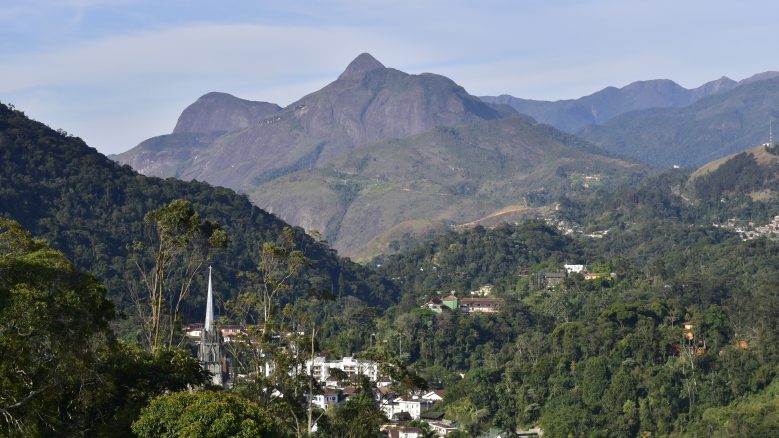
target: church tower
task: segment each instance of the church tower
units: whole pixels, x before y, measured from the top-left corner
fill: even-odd
[[[226,382],[224,369],[225,361],[221,351],[221,334],[214,324],[213,301],[213,294],[211,274],[211,267],[209,267],[209,275],[207,301],[205,324],[201,334],[198,357],[204,369],[211,373],[211,379],[209,383],[215,386],[224,386]]]

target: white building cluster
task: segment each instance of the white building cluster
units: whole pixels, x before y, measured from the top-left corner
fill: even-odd
[[[307,373],[312,376],[319,382],[326,385],[332,383],[334,387],[338,384],[337,379],[331,378],[331,371],[336,369],[342,371],[351,379],[360,376],[365,376],[372,382],[377,382],[379,377],[378,363],[372,361],[357,359],[350,356],[335,360],[329,360],[321,355],[312,359],[307,360],[305,365]]]

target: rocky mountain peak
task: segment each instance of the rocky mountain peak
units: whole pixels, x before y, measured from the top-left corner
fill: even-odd
[[[368,53],[363,53],[358,56],[350,63],[342,74],[338,78],[339,80],[360,79],[367,73],[371,71],[385,68],[385,66],[371,55]]]
[[[245,128],[281,110],[278,105],[270,103],[245,100],[226,93],[216,92],[211,92],[202,96],[184,110],[180,116],[174,129],[173,133],[194,133],[227,132]]]

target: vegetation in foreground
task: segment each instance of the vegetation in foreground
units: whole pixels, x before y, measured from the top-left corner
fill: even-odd
[[[310,255],[293,230],[270,233],[261,251],[252,251],[245,284],[237,289],[224,320],[260,322],[269,329],[257,339],[266,351],[278,347],[274,357],[292,367],[307,356],[283,354],[295,349],[338,356],[356,353],[383,360],[408,392],[425,385],[448,390],[440,409],[470,436],[494,428],[511,431],[539,424],[548,436],[689,436],[776,435],[776,391],[779,354],[776,324],[779,244],[765,237],[746,241],[726,228],[710,226],[736,215],[739,220],[761,221],[779,211],[773,198],[754,198],[755,190],[775,190],[775,173],[742,157],[694,181],[683,171],[658,176],[637,187],[625,187],[581,198],[560,200],[559,219],[579,231],[568,237],[541,220],[487,229],[480,227],[441,235],[413,250],[381,261],[377,284],[403,292],[399,299],[365,290],[378,301],[363,300],[346,277],[323,283],[305,261]],[[184,418],[193,432],[226,436],[255,435],[305,436],[313,416],[322,436],[369,436],[384,420],[364,383],[364,394],[326,412],[312,409],[303,395],[317,390],[309,379],[296,379],[279,366],[274,376],[249,378],[231,392],[185,391],[206,379],[190,353],[167,341],[155,347],[117,340],[111,326],[117,315],[100,281],[74,266],[63,254],[31,236],[17,224],[4,218],[0,224],[0,412],[6,434],[23,436],[82,435],[117,436],[179,433]],[[500,313],[484,315],[447,311],[437,314],[420,307],[433,297],[454,292],[461,296],[489,282],[505,303]],[[35,136],[20,127],[16,112],[3,120],[2,150],[18,141],[28,149],[15,158],[39,156],[42,163],[48,162],[35,145],[73,141],[33,124]],[[99,240],[69,247],[68,220],[38,217],[31,221],[85,261],[91,244],[93,254],[110,254]],[[558,286],[539,285],[535,273],[560,270],[566,263],[584,263],[601,276],[591,281],[574,273]],[[52,202],[48,195],[68,191],[30,181],[26,193]],[[266,334],[298,327],[302,335],[285,339],[286,349]],[[4,194],[18,196],[8,187],[27,188],[23,174],[2,172],[14,185],[3,186]],[[232,243],[246,240],[227,220],[224,227]],[[191,203],[192,212],[211,218],[209,204]],[[33,212],[19,202],[2,213]],[[64,207],[78,224],[84,209]],[[18,171],[26,164],[4,162]],[[113,257],[111,267],[128,263]],[[175,315],[167,329],[182,323]]]

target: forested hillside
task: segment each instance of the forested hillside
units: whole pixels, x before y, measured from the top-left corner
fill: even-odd
[[[772,397],[779,373],[779,331],[773,321],[779,312],[779,299],[774,291],[779,279],[779,242],[763,237],[745,241],[734,231],[711,225],[710,219],[738,212],[737,206],[752,205],[744,214],[754,218],[779,212],[776,205],[753,199],[748,194],[755,190],[754,169],[738,156],[702,180],[689,182],[689,174],[681,170],[658,175],[635,187],[623,187],[576,199],[561,199],[557,216],[548,220],[573,231],[569,237],[541,222],[501,226],[492,230],[480,228],[440,236],[411,252],[381,260],[381,271],[403,283],[406,294],[400,305],[390,310],[377,325],[382,338],[403,339],[393,348],[411,359],[428,380],[447,389],[444,412],[474,434],[493,426],[506,431],[538,425],[550,436],[699,436],[776,435],[779,406]],[[461,299],[485,284],[493,284],[493,295],[504,300],[502,311],[496,314],[467,314],[446,309],[438,314],[421,305],[431,299],[454,293]],[[589,277],[571,272],[561,285],[547,287],[538,283],[538,271],[562,271],[564,263],[586,264]],[[693,189],[706,193],[723,184],[721,178],[731,180],[725,201],[683,193]]]
[[[276,240],[286,224],[272,215],[251,205],[247,198],[229,190],[204,183],[146,177],[110,160],[77,138],[51,129],[4,105],[0,105],[0,215],[14,219],[35,235],[44,238],[55,248],[62,250],[80,268],[92,272],[107,285],[109,297],[121,307],[127,303],[127,281],[138,274],[129,256],[128,246],[135,241],[143,241],[148,232],[144,225],[144,215],[176,199],[187,199],[203,219],[220,224],[228,234],[230,244],[212,260],[218,297],[225,299],[235,295],[240,287],[239,272],[254,270],[262,243]],[[311,260],[295,289],[299,294],[311,288],[355,297],[371,305],[386,305],[397,300],[397,292],[393,285],[368,270],[336,255],[334,251],[295,228],[295,246]],[[199,320],[205,292],[204,278],[197,277],[193,298],[187,309]]]
[[[693,174],[680,168],[646,178],[639,184],[600,187],[563,196],[538,219],[488,228],[479,226],[455,228],[400,254],[373,260],[376,271],[349,262],[296,228],[284,233],[285,224],[229,190],[198,183],[144,177],[103,157],[78,139],[50,129],[5,106],[0,106],[0,213],[15,220],[73,258],[75,266],[90,269],[108,284],[108,295],[122,308],[133,269],[131,249],[150,232],[146,215],[178,199],[190,200],[199,228],[225,230],[230,240],[225,250],[214,255],[216,290],[224,299],[238,296],[220,322],[255,327],[258,320],[285,332],[304,330],[283,340],[267,335],[262,348],[272,348],[280,366],[299,366],[304,357],[353,355],[377,359],[394,370],[396,389],[405,394],[425,386],[447,390],[437,408],[471,437],[494,428],[510,432],[539,425],[548,436],[710,436],[776,435],[779,327],[774,322],[779,310],[779,234],[744,234],[739,227],[748,222],[765,223],[778,213],[776,147],[762,147],[710,165]],[[41,380],[14,381],[16,362],[4,361],[0,377],[14,383],[12,395],[0,399],[1,406],[15,406],[29,391],[36,403],[19,410],[25,429],[42,434],[56,424],[63,432],[128,434],[134,420],[137,434],[153,435],[152,425],[162,422],[175,429],[187,415],[201,415],[195,405],[219,398],[225,418],[235,418],[232,409],[283,436],[293,436],[306,412],[303,393],[313,387],[283,371],[240,381],[233,395],[166,395],[140,411],[152,398],[203,380],[189,353],[171,347],[145,353],[136,347],[116,342],[108,326],[114,316],[99,284],[10,222],[0,223],[0,301],[7,303],[2,324],[19,326],[14,315],[31,315],[46,324],[42,342],[63,342],[52,357],[56,366],[40,368]],[[374,430],[385,420],[370,395],[375,388],[366,383],[364,394],[328,411],[321,423],[323,434],[356,427],[355,421],[371,418],[364,430]],[[262,320],[257,290],[239,296],[243,270],[262,275],[264,284],[289,283],[291,293],[266,301],[274,313]],[[472,312],[440,305],[444,297],[470,298],[480,289],[501,303],[498,311]],[[288,244],[310,260],[286,280],[286,253],[270,246],[263,247],[264,268],[256,269],[261,242]],[[78,343],[59,324],[69,325],[80,315],[92,318],[82,329],[91,342],[82,346],[83,358],[63,353]],[[37,351],[8,329],[1,344],[38,364]],[[548,273],[564,273],[566,264],[587,265],[582,273],[567,273],[558,285],[546,281]],[[194,411],[173,415],[164,407],[188,396]],[[203,288],[199,282],[185,313],[199,310]],[[42,263],[43,283],[33,283],[29,275]],[[56,404],[91,396],[80,405],[56,409]],[[286,397],[268,398],[268,388],[282,390]],[[100,398],[93,379],[108,383]],[[56,371],[60,365],[80,372],[74,376]],[[49,377],[60,383],[56,390],[44,384]],[[291,355],[303,345],[310,356]]]

